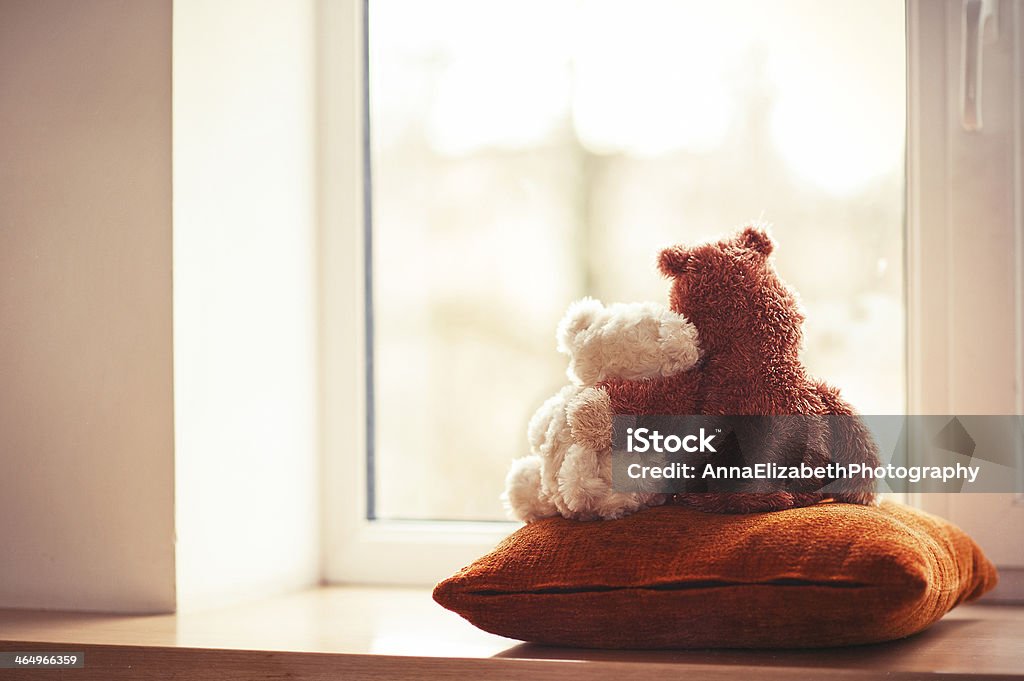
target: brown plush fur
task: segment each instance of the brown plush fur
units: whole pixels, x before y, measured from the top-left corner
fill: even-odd
[[[608,381],[601,385],[609,392],[613,413],[736,415],[851,415],[855,413],[832,386],[809,376],[799,357],[803,318],[796,295],[776,274],[769,257],[775,245],[764,230],[749,226],[730,238],[693,247],[673,246],[661,252],[658,263],[660,271],[673,282],[670,297],[671,309],[688,317],[698,331],[703,360],[693,369],[670,377],[635,381]],[[765,442],[770,459],[783,465],[805,461],[812,466],[829,462],[878,464],[877,447],[859,418],[781,420],[778,427],[800,432],[772,432]],[[816,492],[729,493],[677,494],[676,502],[711,512],[739,513],[778,510],[815,504],[827,496]],[[835,496],[836,500],[863,504],[873,502],[874,495],[869,482],[854,491]],[[791,443],[799,441],[809,443],[794,450]]]

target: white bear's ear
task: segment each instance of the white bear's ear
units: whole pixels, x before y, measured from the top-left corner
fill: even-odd
[[[565,315],[558,325],[556,333],[557,350],[565,354],[572,355],[575,347],[576,336],[581,332],[591,327],[599,318],[605,309],[601,301],[587,297],[571,304]]]

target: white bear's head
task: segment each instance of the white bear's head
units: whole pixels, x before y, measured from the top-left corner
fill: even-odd
[[[699,360],[697,329],[683,316],[655,303],[617,303],[606,306],[593,298],[585,298],[572,304],[557,328],[558,350],[568,355],[570,360],[567,375],[577,385],[592,385],[607,379],[618,378],[632,380],[649,377],[668,376],[690,368]]]

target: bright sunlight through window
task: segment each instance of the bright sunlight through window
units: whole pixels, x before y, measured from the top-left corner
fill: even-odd
[[[499,498],[509,461],[528,452],[524,429],[532,412],[565,381],[565,360],[554,349],[554,327],[570,302],[585,295],[612,301],[666,300],[668,286],[653,269],[654,254],[666,244],[716,237],[753,218],[774,223],[778,270],[801,293],[807,312],[805,360],[814,372],[834,382],[864,414],[904,412],[903,204],[905,100],[904,5],[896,0],[660,1],[519,0],[515,2],[370,0],[369,17],[375,403],[374,514],[381,518],[504,520]]]

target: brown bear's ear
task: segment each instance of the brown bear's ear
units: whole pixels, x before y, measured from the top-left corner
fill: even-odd
[[[774,243],[766,231],[760,227],[748,226],[739,234],[739,242],[742,247],[756,251],[765,256],[769,255],[774,249]]]
[[[680,246],[673,246],[664,249],[659,253],[657,262],[658,268],[662,275],[669,278],[681,275],[689,258],[687,250]]]

